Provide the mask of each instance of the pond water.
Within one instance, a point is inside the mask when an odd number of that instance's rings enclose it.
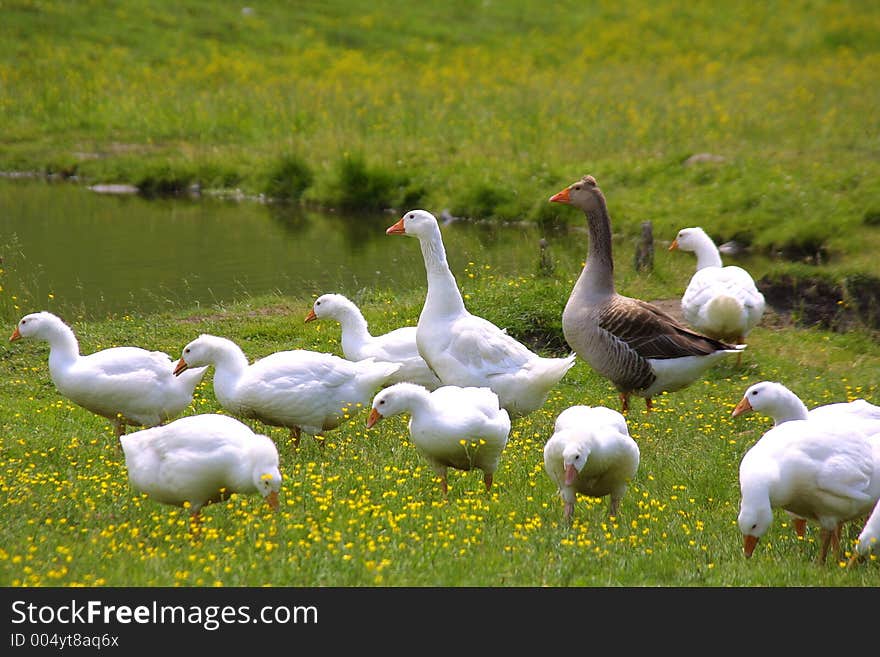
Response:
[[[135,195],[103,195],[74,184],[0,179],[0,286],[0,307],[15,318],[29,311],[49,310],[69,319],[91,319],[227,303],[251,296],[276,293],[302,298],[333,291],[352,296],[364,287],[395,291],[425,284],[421,254],[415,239],[385,235],[385,229],[398,220],[398,215],[340,216],[246,201],[219,200],[214,198],[149,200]],[[498,225],[453,222],[442,227],[451,268],[459,278],[470,261],[503,275],[535,272],[540,254],[538,228],[530,225]],[[585,235],[575,239],[549,236],[553,252],[577,262],[583,258],[586,246]]]

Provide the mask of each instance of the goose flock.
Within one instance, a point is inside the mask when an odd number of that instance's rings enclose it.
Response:
[[[626,423],[632,396],[642,397],[650,414],[654,397],[688,387],[727,357],[741,359],[749,334],[762,320],[766,302],[745,269],[722,265],[719,249],[701,227],[681,228],[669,248],[696,253],[697,269],[681,298],[682,322],[648,302],[615,291],[611,222],[605,197],[594,176],[586,175],[550,197],[549,202],[574,206],[585,214],[588,242],[586,261],[561,312],[563,334],[572,352],[564,357],[541,357],[488,319],[470,313],[449,265],[438,220],[425,209],[408,210],[385,233],[418,239],[426,276],[426,296],[417,324],[373,336],[360,309],[344,295],[327,293],[316,298],[304,321],[332,320],[340,326],[342,356],[303,349],[282,350],[251,361],[240,346],[224,336],[201,334],[185,345],[177,362],[167,354],[129,346],[115,347],[82,356],[73,330],[51,312],[30,313],[20,319],[9,341],[30,338],[49,342],[49,373],[58,393],[84,409],[110,420],[119,440],[131,486],[160,503],[187,507],[195,520],[205,505],[227,499],[231,493],[260,495],[277,510],[282,483],[277,445],[241,422],[248,419],[288,430],[295,450],[305,432],[319,441],[359,409],[368,409],[367,430],[386,417],[405,414],[412,447],[438,477],[443,498],[449,496],[447,470],[480,470],[488,492],[510,439],[512,422],[543,407],[552,391],[580,359],[619,392],[620,410],[577,403],[559,413],[543,448],[543,468],[562,500],[562,518],[571,524],[578,495],[608,499],[608,514],[615,517],[643,456]],[[879,548],[880,528],[880,408],[862,399],[810,409],[782,383],[763,381],[749,386],[731,414],[735,418],[752,411],[767,414],[775,423],[745,454],[738,468],[741,500],[738,518],[746,558],[772,523],[774,508],[789,513],[800,536],[811,521],[820,527],[820,563],[832,549],[839,558],[841,526],[861,521],[863,528],[848,565],[854,565]],[[212,367],[214,396],[224,412],[181,416],[192,404],[194,390]],[[126,435],[126,426],[143,427]]]

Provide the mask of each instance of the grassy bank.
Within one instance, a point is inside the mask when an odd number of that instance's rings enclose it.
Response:
[[[542,447],[560,410],[577,403],[619,407],[613,388],[581,362],[561,381],[542,410],[516,420],[490,495],[476,473],[451,472],[449,502],[443,502],[436,479],[407,438],[405,417],[389,418],[366,431],[366,410],[353,411],[350,421],[328,435],[324,450],[307,437],[295,451],[285,430],[256,426],[278,443],[284,480],[281,511],[275,515],[257,498],[235,496],[228,503],[207,507],[202,537],[194,539],[187,528],[187,512],[153,502],[132,490],[108,423],[58,397],[47,372],[47,345],[23,340],[4,347],[0,361],[0,487],[4,491],[0,527],[0,584],[15,586],[123,585],[444,586],[876,586],[877,560],[850,570],[833,561],[821,567],[811,562],[818,552],[818,532],[813,526],[800,541],[781,511],[751,560],[743,558],[738,526],[738,461],[770,424],[768,417],[729,417],[747,385],[762,379],[781,380],[811,405],[861,397],[880,404],[880,347],[866,334],[763,326],[754,330],[741,366],[725,363],[688,389],[654,399],[657,411],[649,416],[639,402],[627,420],[643,459],[616,520],[606,518],[606,501],[580,498],[572,527],[563,526],[561,501],[543,470]],[[84,353],[117,344],[132,344],[164,350],[176,358],[185,344],[203,331],[230,337],[253,359],[277,350],[300,347],[340,353],[338,327],[331,322],[302,323],[312,300],[277,296],[224,307],[74,325]],[[375,333],[415,322],[423,299],[419,290],[401,299],[378,291],[358,300]],[[475,310],[501,322],[493,308],[507,307],[508,316],[529,310],[514,289],[518,281],[466,279],[462,286]],[[218,411],[209,373],[187,414]],[[859,528],[854,525],[845,535],[848,552]]]
[[[880,8],[874,3],[794,0],[786,3],[592,2],[439,3],[267,2],[248,10],[234,4],[165,1],[48,3],[15,0],[4,3],[0,39],[0,170],[52,173],[88,182],[134,182],[146,193],[172,193],[197,183],[204,191],[232,189],[337,208],[421,206],[481,218],[569,221],[574,216],[545,202],[549,195],[578,176],[591,172],[614,197],[618,229],[633,232],[648,218],[666,235],[687,224],[701,224],[718,239],[737,238],[767,251],[787,249],[798,259],[816,255],[865,270],[880,245],[880,166],[877,159]],[[688,158],[708,152],[713,158],[694,164]]]

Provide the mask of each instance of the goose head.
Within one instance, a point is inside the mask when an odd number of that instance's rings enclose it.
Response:
[[[584,441],[578,440],[567,442],[563,451],[564,483],[567,486],[571,486],[587,462],[590,451],[589,447]]]
[[[761,412],[767,415],[774,416],[776,410],[784,406],[791,395],[790,391],[779,383],[768,381],[762,381],[749,387],[732,412],[732,418],[752,411]]]
[[[595,178],[590,175],[586,175],[580,180],[575,182],[551,197],[548,201],[553,202],[567,204],[577,207],[588,213],[604,209],[604,198]]]
[[[274,511],[279,510],[279,493],[282,482],[282,477],[278,465],[279,461],[277,450],[271,439],[264,435],[258,434],[254,436],[252,472],[252,481],[257,491]]]
[[[216,358],[219,338],[215,338],[209,335],[202,335],[185,346],[180,359],[177,363],[174,370],[174,375],[179,375],[190,367],[199,367],[214,364]]]
[[[667,250],[674,250],[678,249],[682,251],[694,252],[698,250],[702,244],[706,244],[708,240],[711,243],[711,239],[705,231],[700,227],[683,228],[679,231]]]
[[[58,317],[48,312],[43,311],[26,315],[20,319],[9,339],[10,342],[23,338],[35,338],[46,339],[51,332],[53,331],[60,321]]]
[[[345,305],[344,296],[330,293],[322,295],[316,299],[311,309],[305,318],[306,323],[320,319],[329,318],[336,318]]]
[[[738,517],[738,524],[743,537],[743,545],[744,553],[747,558],[751,556],[760,538],[766,533],[773,519],[772,509],[768,504],[752,505],[743,500]]]
[[[391,235],[396,235],[400,234],[409,236],[420,237],[427,237],[438,230],[438,224],[436,218],[430,212],[423,210],[411,210],[405,214],[400,220],[386,230],[386,234]]]
[[[429,395],[427,389],[422,386],[406,382],[401,382],[390,386],[377,393],[372,402],[371,411],[366,424],[368,429],[375,425],[381,419],[403,413],[411,410],[413,399]]]

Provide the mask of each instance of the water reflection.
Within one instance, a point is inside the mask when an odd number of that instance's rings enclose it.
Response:
[[[148,200],[132,195],[101,195],[79,186],[30,181],[0,181],[0,246],[4,272],[0,277],[0,310],[6,320],[34,310],[48,309],[73,319],[148,313],[168,309],[229,302],[251,295],[274,293],[305,296],[333,291],[353,295],[365,287],[393,291],[425,285],[422,257],[416,240],[387,236],[384,231],[400,217],[385,213],[352,216],[304,211],[300,207],[202,198]],[[534,272],[540,256],[538,232],[534,226],[506,226],[456,221],[442,227],[451,268],[460,276],[469,261],[488,266],[501,275]],[[583,245],[573,245],[573,259],[582,257]],[[556,253],[561,255],[566,240],[560,240]]]
[[[300,207],[295,205],[278,203],[276,204],[270,204],[266,206],[269,214],[291,237],[307,229],[308,219],[306,212]]]

